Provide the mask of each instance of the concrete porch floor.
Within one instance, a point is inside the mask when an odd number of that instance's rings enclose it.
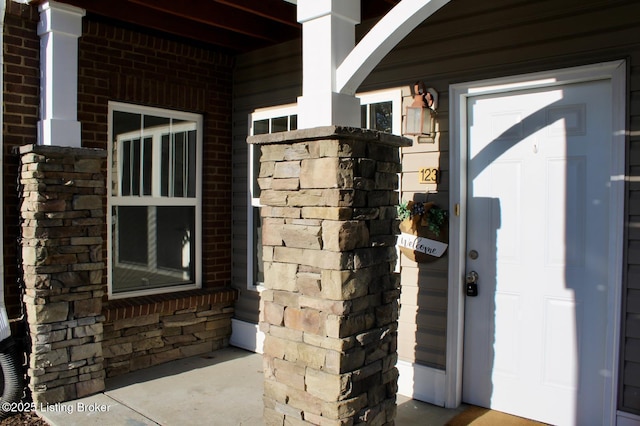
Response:
[[[135,426],[148,425],[177,426],[201,425],[224,426],[257,426],[264,425],[262,418],[262,398],[263,390],[262,355],[232,347],[203,355],[175,361],[107,380],[105,392],[90,397],[51,406],[38,412],[52,426],[120,425]],[[466,407],[447,409],[416,401],[399,395],[396,425],[442,426]]]

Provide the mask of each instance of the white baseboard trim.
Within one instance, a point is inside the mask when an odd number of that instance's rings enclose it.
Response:
[[[399,371],[398,388],[398,393],[411,398],[439,406],[445,406],[445,389],[446,375],[445,371],[436,369],[402,360],[398,360],[396,365]]]
[[[618,411],[617,415],[616,426],[640,426],[640,416],[629,413]]]
[[[263,353],[264,337],[265,337],[264,333],[259,330],[259,325],[235,319],[231,319],[232,327],[232,332],[230,340],[230,344],[234,346],[261,354]]]

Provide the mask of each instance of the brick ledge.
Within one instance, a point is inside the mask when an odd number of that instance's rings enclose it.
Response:
[[[157,313],[168,312],[173,312],[177,310],[198,306],[210,304],[228,304],[236,301],[238,297],[238,293],[236,289],[231,288],[215,289],[200,289],[146,296],[134,297],[126,299],[112,300],[105,303],[102,310],[106,323],[119,320]]]

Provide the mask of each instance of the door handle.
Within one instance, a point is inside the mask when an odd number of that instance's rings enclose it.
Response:
[[[466,295],[470,297],[476,297],[478,294],[478,282],[479,276],[476,271],[472,271],[467,274],[465,279],[466,281]]]

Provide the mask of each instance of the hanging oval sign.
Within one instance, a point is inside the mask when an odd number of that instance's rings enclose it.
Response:
[[[417,236],[405,233],[401,233],[398,239],[398,245],[403,248],[405,248],[422,253],[437,257],[441,257],[447,249],[448,244],[427,238]]]
[[[421,214],[414,214],[401,222],[399,226],[401,233],[398,237],[397,242],[401,252],[409,259],[419,263],[432,262],[444,255],[448,247],[448,224],[446,212],[435,206],[433,202],[425,203],[421,206],[409,201],[406,207],[410,212],[418,212]],[[435,216],[440,216],[438,226],[429,225],[429,218],[435,218]],[[429,213],[432,208],[433,212]]]

